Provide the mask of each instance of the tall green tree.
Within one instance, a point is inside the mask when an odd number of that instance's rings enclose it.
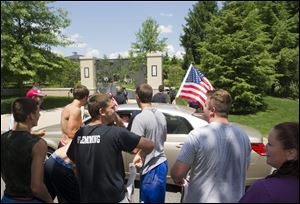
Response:
[[[104,54],[102,59],[99,61],[97,62],[99,63],[101,63],[97,66],[102,68],[101,69],[97,69],[97,76],[98,76],[103,79],[99,80],[101,81],[105,78],[103,77],[108,77],[111,81],[113,77],[113,70],[111,65],[110,60],[107,55]]]
[[[271,93],[277,95],[287,97],[287,96],[297,98],[299,97],[299,75],[299,2],[291,1],[292,2],[282,1],[275,1],[277,2],[270,1],[262,2],[258,1],[257,4],[260,11],[260,15],[262,20],[266,26],[266,30],[269,34],[271,39],[270,52],[273,58],[277,60],[277,62],[275,66],[275,70],[277,74],[276,81],[272,87]]]
[[[276,75],[275,72],[275,65],[277,61],[273,59],[268,50],[271,42],[268,32],[264,32],[265,24],[261,21],[259,11],[255,2],[239,2],[233,1],[225,5],[220,16],[214,17],[207,28],[207,41],[199,43],[198,49],[202,56],[201,65],[201,69],[216,88],[223,88],[227,90],[231,93],[234,100],[233,108],[233,112],[238,113],[250,113],[258,111],[264,107],[263,99],[262,97],[269,88],[274,83]]]
[[[179,59],[177,59],[175,55],[172,58],[167,55],[167,52],[163,57],[163,73],[164,85],[168,87],[174,87],[179,88],[183,78],[184,78],[185,71],[181,68],[182,61]]]
[[[146,54],[148,53],[160,51],[163,52],[166,48],[166,42],[167,38],[164,38],[160,39],[159,36],[160,32],[158,28],[159,28],[159,24],[153,19],[149,16],[142,24],[142,26],[136,34],[136,42],[133,42],[131,48],[132,48],[130,57],[131,56],[137,57],[139,59],[143,59],[141,63],[145,63],[146,61]]]
[[[142,24],[142,28],[136,33],[136,42],[132,43],[132,47],[133,51],[134,52],[138,54],[142,54],[145,56],[147,53],[161,51],[165,51],[166,47],[166,42],[167,38],[160,39],[159,36],[160,32],[158,28],[159,28],[159,24],[154,20],[152,18],[148,17]]]
[[[159,25],[155,20],[150,17],[148,17],[142,24],[142,26],[136,34],[136,42],[132,42],[131,48],[132,48],[129,53],[130,67],[131,73],[135,73],[139,70],[143,70],[145,74],[146,72],[146,57],[147,53],[156,52],[162,52],[166,50],[166,42],[167,38],[162,38],[162,39],[159,37],[160,33],[159,29]]]
[[[199,1],[194,5],[192,10],[189,10],[188,16],[185,19],[186,23],[183,27],[183,33],[180,37],[181,44],[185,49],[186,54],[184,57],[183,69],[188,69],[190,63],[199,64],[201,59],[201,53],[197,49],[197,45],[198,43],[206,40],[207,36],[206,28],[206,24],[211,20],[211,17],[217,13],[217,5],[216,1]]]
[[[45,82],[46,81],[51,87],[55,86],[62,87],[69,87],[71,88],[75,86],[76,85],[80,84],[80,65],[79,61],[69,59],[68,61],[67,58],[65,62],[63,65],[63,69],[62,69],[58,72],[56,72],[54,71],[48,74],[47,74]],[[40,73],[38,69],[37,74],[39,76],[44,74],[42,73]]]
[[[71,43],[62,33],[62,29],[66,28],[71,23],[67,18],[67,13],[60,9],[55,9],[47,4],[52,3],[48,1],[1,1],[1,84],[2,88],[6,83],[13,82],[17,82],[21,88],[23,81],[27,81],[33,78],[41,80],[41,81],[46,79],[48,74],[54,71],[58,71],[62,69],[67,61],[64,57],[59,56],[51,52],[51,47],[58,46],[64,46]]]

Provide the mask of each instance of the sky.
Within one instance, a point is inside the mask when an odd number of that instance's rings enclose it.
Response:
[[[117,58],[119,53],[123,57],[127,57],[132,43],[136,42],[136,34],[142,27],[142,23],[149,17],[155,20],[159,25],[160,34],[158,39],[167,38],[167,48],[169,56],[175,56],[181,58],[184,52],[184,48],[180,46],[180,37],[183,27],[186,23],[185,17],[187,17],[189,11],[197,1],[119,1],[98,1],[57,1],[48,5],[55,8],[61,8],[69,13],[67,18],[71,20],[71,24],[63,32],[72,40],[77,44],[66,47],[54,47],[53,51],[65,56],[69,56],[76,52],[81,55],[101,58],[105,55],[109,58]]]

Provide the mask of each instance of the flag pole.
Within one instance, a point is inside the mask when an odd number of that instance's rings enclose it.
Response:
[[[189,69],[187,71],[182,83],[177,93],[175,98],[179,98],[178,97],[180,93],[187,78],[191,68],[192,68],[193,64],[190,64]]]

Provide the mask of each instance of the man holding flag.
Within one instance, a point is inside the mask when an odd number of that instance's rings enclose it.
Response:
[[[176,98],[178,97],[193,101],[197,103],[203,108],[205,104],[206,98],[206,91],[215,89],[213,87],[207,78],[198,70],[191,64],[187,72],[179,90],[176,96]]]

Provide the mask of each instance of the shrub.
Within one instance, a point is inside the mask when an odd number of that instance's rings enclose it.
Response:
[[[63,107],[73,101],[73,98],[71,97],[62,97],[49,96],[45,97],[43,102],[41,108],[42,109],[46,110],[61,107]],[[17,97],[10,97],[12,98],[1,99],[1,114],[10,114],[11,112],[11,105],[13,102]]]

